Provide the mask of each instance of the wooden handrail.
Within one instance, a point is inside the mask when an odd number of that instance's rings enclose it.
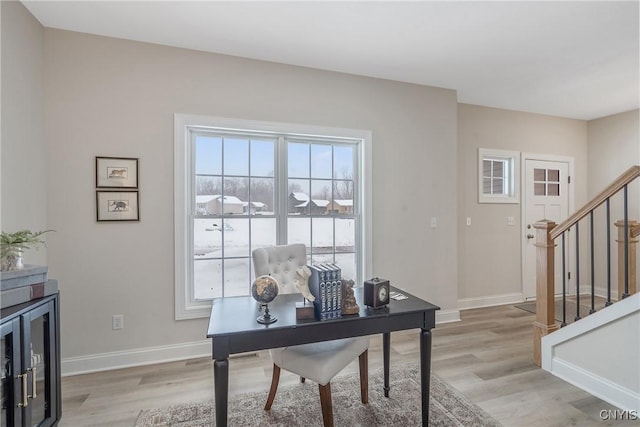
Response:
[[[632,181],[640,176],[640,166],[636,165],[631,167],[621,175],[606,188],[588,203],[557,226],[550,232],[550,238],[554,240],[591,212],[593,210],[599,206]]]

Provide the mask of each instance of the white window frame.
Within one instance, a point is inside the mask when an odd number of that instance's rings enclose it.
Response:
[[[193,262],[193,248],[191,224],[189,214],[195,205],[192,199],[194,192],[192,187],[193,163],[194,154],[190,142],[189,129],[199,127],[213,129],[217,131],[254,131],[305,137],[324,137],[358,139],[362,141],[358,157],[360,174],[358,178],[357,205],[360,209],[359,216],[362,225],[360,238],[356,238],[356,252],[360,278],[370,277],[372,270],[372,222],[371,218],[372,182],[371,168],[372,160],[372,131],[365,130],[312,126],[287,123],[267,122],[175,113],[174,118],[174,210],[175,292],[175,320],[210,317],[211,301],[196,300],[193,296],[193,272],[189,267]]]
[[[479,148],[478,153],[478,203],[497,203],[512,204],[519,203],[520,199],[520,153],[515,151]],[[505,162],[507,165],[506,176],[504,177],[505,185],[505,193],[501,194],[485,194],[483,190],[483,162],[486,160],[496,160]]]

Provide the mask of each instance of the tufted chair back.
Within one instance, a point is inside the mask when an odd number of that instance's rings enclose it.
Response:
[[[291,244],[255,249],[252,253],[253,262],[256,277],[263,275],[270,275],[278,281],[280,286],[279,293],[283,294],[288,293],[298,293],[299,291],[295,285],[297,279],[296,272],[298,268],[307,264],[306,251],[306,246],[303,244]]]

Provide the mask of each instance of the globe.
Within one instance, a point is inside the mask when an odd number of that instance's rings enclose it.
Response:
[[[252,297],[257,301],[262,304],[267,304],[274,300],[278,294],[279,286],[278,281],[274,277],[267,275],[263,275],[256,278],[252,285],[251,289]]]

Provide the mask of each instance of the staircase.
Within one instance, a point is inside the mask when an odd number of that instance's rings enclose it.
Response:
[[[534,362],[544,369],[637,417],[640,412],[640,300],[637,271],[638,262],[637,251],[640,224],[629,218],[629,185],[640,176],[640,166],[632,166],[592,200],[560,224],[547,220],[538,221],[534,226],[536,230],[537,265],[536,278],[536,320],[534,324]],[[562,268],[562,320],[557,323],[555,319],[555,268]],[[611,218],[612,205],[623,217],[614,222]],[[561,265],[555,266],[555,250],[562,250]],[[568,288],[568,268],[575,272],[571,289]],[[567,297],[575,301],[575,307],[570,314],[567,309]],[[597,309],[596,298],[605,298],[604,307]],[[618,259],[616,266],[612,265],[613,245]],[[617,276],[617,285],[612,289],[612,277],[615,272]],[[632,208],[633,215],[640,218],[640,209]],[[567,316],[571,316],[576,321],[567,326]],[[572,252],[571,266],[567,263],[568,252]]]

